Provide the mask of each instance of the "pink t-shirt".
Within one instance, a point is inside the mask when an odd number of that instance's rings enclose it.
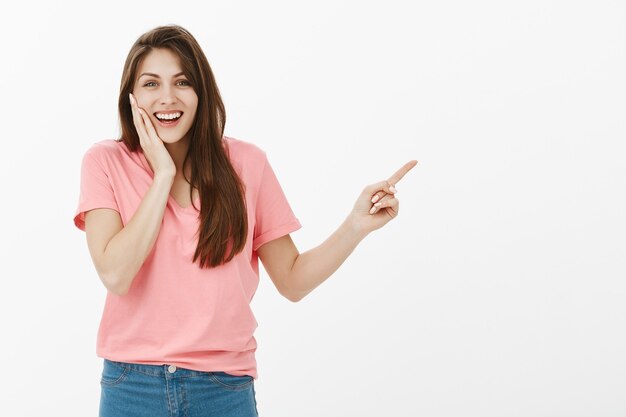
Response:
[[[134,279],[127,295],[119,296],[108,291],[97,337],[97,356],[115,361],[157,365],[168,364],[199,371],[221,371],[236,375],[249,375],[257,380],[255,353],[257,345],[253,334],[258,324],[249,305],[259,284],[259,274],[257,249],[265,243],[300,229],[301,225],[291,208],[264,151],[254,144],[224,136],[230,152],[230,161],[245,185],[248,214],[248,235],[245,249],[227,263],[214,268],[202,269],[192,259],[197,243],[198,213],[192,205],[183,208],[169,195],[159,234],[152,250]],[[137,209],[152,182],[152,172],[143,152],[130,152],[122,141],[108,139],[94,143],[86,152],[82,160],[79,204],[74,217],[75,226],[84,231],[84,212],[97,208],[110,208],[119,212],[123,224],[127,224]]]

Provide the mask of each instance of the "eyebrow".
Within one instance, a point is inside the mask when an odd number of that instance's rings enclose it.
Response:
[[[161,77],[157,74],[151,73],[143,73],[138,77],[140,78],[143,76],[150,76],[155,78],[159,78]],[[173,77],[177,77],[185,74],[183,73],[185,72],[180,72],[178,73],[173,75]]]

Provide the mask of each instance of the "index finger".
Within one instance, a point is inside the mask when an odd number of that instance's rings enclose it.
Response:
[[[132,93],[129,93],[129,97],[133,119],[135,126],[139,133],[139,123],[142,119],[137,102]]]
[[[141,142],[142,137],[149,135],[146,129],[145,122],[141,113],[140,109],[134,96],[132,93],[129,93],[130,102],[131,106],[131,110],[133,117],[133,122],[140,140]]]
[[[411,160],[405,164],[390,177],[389,176],[388,182],[394,185],[402,179],[405,174],[409,172],[412,168],[416,166],[418,161],[416,160]]]

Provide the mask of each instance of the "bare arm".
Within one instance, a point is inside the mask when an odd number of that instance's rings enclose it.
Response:
[[[281,294],[291,301],[298,302],[333,274],[368,234],[384,225],[397,216],[399,209],[399,202],[395,195],[396,191],[393,186],[411,169],[416,165],[417,161],[413,160],[407,163],[387,180],[365,187],[354,206],[353,210],[335,232],[317,247],[300,254],[289,235],[270,241],[258,248],[257,252],[268,274]]]
[[[300,254],[289,234],[266,243],[258,249],[258,254],[268,274],[281,294],[286,298],[293,302],[299,301],[334,273],[354,250],[361,240],[365,238],[365,234],[354,228],[349,219],[346,219],[333,234],[318,246]]]
[[[137,210],[127,224],[123,226],[118,212],[111,209],[96,209],[88,211],[85,215],[85,227],[90,253],[98,274],[106,288],[117,295],[125,295],[128,291],[134,278],[152,249],[159,232],[173,179],[171,176],[157,175],[144,197]]]
[[[128,292],[135,277],[154,245],[160,229],[169,194],[175,178],[176,167],[169,153],[154,128],[146,112],[139,107],[133,95],[129,94],[133,119],[140,141],[140,145],[153,173],[153,182],[127,225],[123,226],[119,213],[110,209],[95,209],[85,214],[85,230],[87,234],[89,249],[97,271],[102,281],[108,290],[119,295],[124,295]]]

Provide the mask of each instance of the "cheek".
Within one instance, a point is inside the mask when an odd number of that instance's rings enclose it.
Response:
[[[139,107],[141,107],[145,109],[147,105],[151,102],[151,96],[150,92],[149,92],[144,89],[140,87],[136,87],[132,92],[133,95]]]
[[[197,103],[194,103],[194,104],[190,106],[187,107],[192,109],[188,109],[187,115],[188,114],[192,117],[190,118],[192,121],[196,119],[195,118],[197,113]]]
[[[139,94],[134,96],[136,97],[135,98],[138,106],[144,109],[146,109],[146,104],[147,106],[148,101],[145,96],[146,95]]]
[[[198,102],[198,98],[195,92],[191,92],[184,98],[186,105],[190,108],[197,109]]]

